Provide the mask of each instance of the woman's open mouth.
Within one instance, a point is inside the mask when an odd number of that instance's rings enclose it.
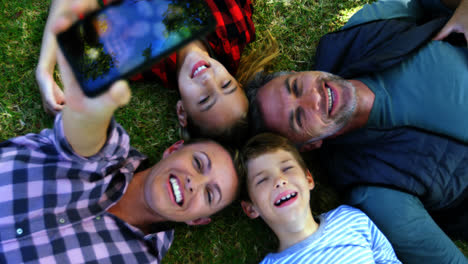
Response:
[[[183,193],[181,189],[180,183],[178,178],[177,178],[173,175],[172,174],[169,178],[170,187],[173,200],[174,201],[180,206],[182,206],[184,202],[184,198]]]

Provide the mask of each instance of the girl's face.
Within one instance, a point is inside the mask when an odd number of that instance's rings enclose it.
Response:
[[[200,125],[205,129],[221,129],[229,127],[237,120],[247,115],[248,101],[244,92],[236,80],[227,70],[223,65],[216,60],[211,58],[207,52],[199,45],[193,44],[189,44],[179,55],[180,62],[178,68],[178,84],[181,97],[180,103],[185,114],[182,119],[190,116],[193,121]],[[179,112],[179,121],[181,120],[181,116]],[[183,122],[180,123],[184,126]]]

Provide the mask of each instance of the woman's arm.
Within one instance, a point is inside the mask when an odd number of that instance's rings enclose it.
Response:
[[[127,82],[123,81],[119,81],[113,84],[109,91],[102,95],[95,98],[89,98],[84,95],[80,87],[73,74],[72,70],[59,49],[56,49],[57,60],[64,88],[64,93],[67,104],[63,110],[63,124],[64,132],[68,142],[76,153],[85,157],[94,155],[100,150],[107,140],[107,130],[114,111],[119,107],[125,105],[130,99],[130,91]],[[56,34],[65,30],[70,27],[78,15],[88,12],[97,8],[97,1],[91,1],[75,0],[73,1],[65,1],[70,3],[55,20],[51,29]],[[66,13],[66,16],[61,15]]]

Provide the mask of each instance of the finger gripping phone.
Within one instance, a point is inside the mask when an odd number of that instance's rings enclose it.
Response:
[[[73,25],[67,30],[57,35],[57,41],[65,57],[69,63],[85,95],[89,97],[94,97],[104,92],[117,80],[127,78],[150,67],[163,58],[195,39],[200,38],[214,31],[216,23],[210,11],[204,1],[172,0],[124,0],[107,6],[100,10],[90,14]]]

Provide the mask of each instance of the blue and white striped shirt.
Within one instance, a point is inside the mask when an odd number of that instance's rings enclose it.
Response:
[[[360,263],[401,263],[397,258],[391,245],[387,239],[369,218],[361,211],[352,207],[343,205],[333,210],[319,216],[320,220],[320,224],[318,230],[306,239],[278,253],[270,253],[262,260],[261,264],[278,263],[349,263],[353,264]]]

